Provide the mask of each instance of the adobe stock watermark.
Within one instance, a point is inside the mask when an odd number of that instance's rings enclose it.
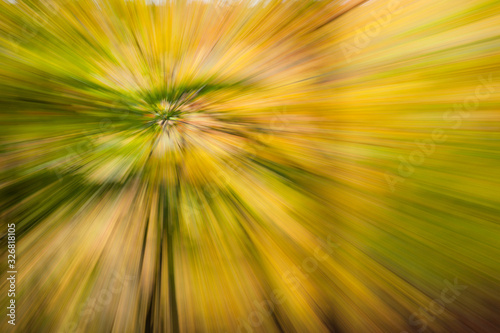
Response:
[[[257,145],[250,146],[245,149],[249,153],[247,158],[252,159],[256,157],[259,152],[265,149],[266,145],[269,145],[274,139],[274,132],[278,132],[281,131],[288,126],[289,122],[285,115],[286,105],[280,108],[276,108],[273,110],[274,116],[271,118],[269,126],[270,131],[267,133],[260,133],[256,136],[261,144]],[[240,168],[237,164],[230,160],[227,165],[233,172],[237,172]],[[220,170],[216,177],[223,179],[226,184],[230,181],[223,172]]]
[[[63,332],[66,333],[70,333],[75,332],[79,324],[84,324],[93,319],[96,313],[101,311],[110,304],[116,294],[120,293],[123,287],[135,279],[136,276],[113,273],[113,277],[108,287],[99,291],[95,298],[87,298],[86,302],[81,307],[78,317],[78,321],[72,321]]]
[[[447,304],[453,303],[468,286],[459,284],[456,276],[452,284],[449,280],[444,280],[446,287],[442,290],[439,298],[434,299],[425,307],[420,307],[417,312],[412,313],[409,317],[408,323],[412,326],[418,328],[417,331],[420,333],[424,332],[428,326],[428,322],[432,322],[445,311]],[[399,333],[408,333],[406,330]]]
[[[76,146],[66,147],[66,153],[58,165],[53,168],[53,171],[56,175],[59,181],[61,181],[64,175],[72,170],[73,166],[73,163],[82,158],[89,152],[94,151],[97,145],[96,143],[103,134],[113,129],[113,123],[110,118],[105,118],[99,122],[99,129],[96,135],[90,131],[85,132],[82,134],[83,138]],[[124,100],[120,98],[119,102],[114,103],[114,106],[107,110],[120,110],[121,115],[116,119],[123,120],[129,117],[130,111],[126,108],[123,107]]]
[[[269,123],[269,127],[270,131],[267,133],[258,133],[257,138],[261,144],[256,146],[249,146],[244,150],[249,153],[246,158],[253,159],[260,151],[264,150],[265,146],[271,143],[274,139],[274,132],[281,131],[288,126],[289,122],[285,114],[286,106],[273,108],[273,116]],[[198,198],[194,198],[188,202],[183,202],[182,206],[182,210],[185,217],[188,218],[200,210],[203,205]],[[212,183],[208,183],[207,185],[202,187],[200,193],[203,193],[203,196],[207,198],[215,198],[218,194],[217,186]],[[213,172],[211,174],[211,179],[220,179],[224,185],[228,185],[230,181],[229,176],[220,169],[217,173]],[[232,161],[229,161],[227,165],[228,169],[234,173],[241,169],[241,167]]]
[[[379,35],[384,27],[388,25],[392,20],[394,15],[398,15],[402,12],[402,8],[399,8],[401,0],[390,0],[387,4],[386,8],[379,11],[371,11],[370,15],[375,19],[368,23],[362,28],[358,28],[356,31],[356,35],[351,42],[343,42],[340,46],[345,58],[349,64],[352,60],[352,56],[358,54],[371,43],[373,39]]]
[[[32,17],[30,23],[27,22],[23,24],[20,32],[19,33],[20,38],[10,34],[9,40],[12,44],[10,49],[17,53],[21,47],[26,44],[30,41],[34,39],[40,32],[50,21],[43,17],[38,15],[37,17]],[[41,0],[40,4],[45,7],[46,12],[51,13],[55,16],[57,16],[61,10],[70,0]]]
[[[296,273],[300,272],[303,276],[307,277],[319,268],[319,263],[325,260],[334,253],[335,249],[339,248],[340,244],[332,240],[333,236],[329,235],[326,242],[326,247],[318,245],[314,251],[313,255],[304,259],[299,267],[295,266],[283,273],[282,278],[284,282],[290,285],[290,289],[293,291],[297,290],[300,286],[300,280]],[[254,329],[262,325],[266,318],[272,315],[275,310],[276,306],[283,304],[286,300],[286,296],[282,289],[274,289],[270,300],[265,300],[261,302],[254,300],[253,303],[256,309],[249,314],[245,320],[239,319],[240,324],[236,332],[253,332]]]
[[[436,145],[446,142],[448,137],[445,133],[445,129],[441,128],[435,128],[429,136],[429,138],[424,140],[415,140],[414,142],[417,148],[409,153],[406,157],[402,155],[398,156],[399,163],[398,168],[398,175],[394,175],[388,172],[385,173],[385,179],[389,187],[391,192],[394,192],[398,183],[402,183],[414,174],[417,166],[421,166],[426,160],[430,156],[436,151]],[[452,109],[445,112],[442,117],[444,121],[452,123],[451,129],[457,130],[462,126],[463,120],[470,117],[470,112],[475,111],[479,106],[481,101],[489,98],[496,90],[493,81],[493,74],[490,73],[488,77],[480,76],[478,79],[480,84],[476,86],[474,93],[464,98],[462,103],[453,104]]]

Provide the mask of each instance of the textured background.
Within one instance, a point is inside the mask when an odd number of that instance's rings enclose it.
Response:
[[[118,0],[0,1],[0,148],[1,268],[7,272],[7,223],[16,223],[16,326],[9,325],[3,309],[0,327],[1,332],[409,332],[500,332],[499,306],[500,132],[500,4],[497,0],[337,1],[129,1]],[[0,279],[2,309],[8,304],[6,278]]]

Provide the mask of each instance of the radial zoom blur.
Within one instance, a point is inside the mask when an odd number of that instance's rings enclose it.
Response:
[[[410,333],[415,332],[500,333],[499,255],[500,179],[500,2],[496,0],[245,0],[0,0],[0,269],[0,332],[58,333],[87,332],[267,332]]]

